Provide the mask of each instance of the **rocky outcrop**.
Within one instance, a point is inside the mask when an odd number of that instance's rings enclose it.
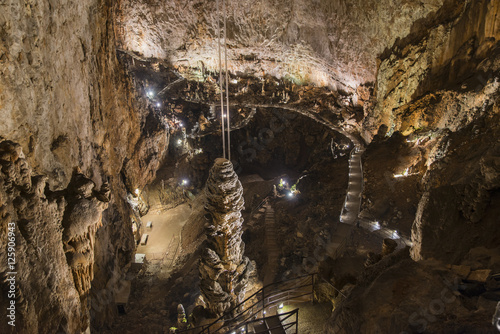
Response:
[[[392,45],[397,38],[402,38],[408,34],[412,23],[439,9],[444,0],[433,0],[421,2],[386,0],[358,0],[354,1],[338,0],[323,0],[312,2],[301,0],[265,0],[257,2],[247,0],[243,1],[227,1],[227,27],[229,61],[228,68],[234,73],[238,72],[260,76],[264,73],[279,77],[287,77],[298,83],[311,82],[318,85],[336,87],[354,92],[359,84],[374,81],[376,73],[376,55]],[[216,2],[201,2],[193,0],[181,2],[177,1],[156,2],[121,0],[118,7],[117,15],[119,42],[122,48],[138,53],[146,57],[169,58],[175,66],[191,68],[197,72],[217,69],[217,17]]]
[[[455,332],[478,333],[491,333],[495,331],[491,323],[491,317],[495,310],[495,303],[485,299],[481,303],[476,296],[469,295],[460,290],[467,284],[462,284],[461,277],[451,270],[434,261],[428,261],[416,262],[410,259],[407,248],[396,253],[385,257],[379,262],[369,267],[359,279],[357,285],[349,291],[344,291],[347,297],[336,303],[332,316],[329,320],[324,332],[329,334],[366,333],[451,333]]]
[[[497,228],[497,219],[499,212],[500,197],[497,192],[500,185],[500,144],[496,141],[491,143],[491,138],[499,138],[500,134],[499,122],[500,118],[498,101],[498,97],[495,105],[489,109],[489,116],[477,120],[466,128],[444,137],[446,150],[441,158],[432,163],[422,181],[424,187],[424,191],[418,207],[412,231],[412,240],[414,244],[412,251],[412,257],[417,260],[432,257],[452,263],[458,261],[472,248],[480,246],[491,248],[497,246],[500,235]]]
[[[94,190],[96,184],[79,172],[75,171],[74,175],[65,193],[65,198],[67,205],[62,222],[63,229],[63,234],[62,241],[67,260],[72,272],[74,283],[86,312],[91,311],[85,307],[88,305],[89,292],[91,287],[91,283],[94,278],[94,256],[95,240],[97,229],[102,226],[102,211],[108,208],[108,203],[110,200],[110,190],[108,184],[104,183],[99,191]],[[88,315],[84,313],[87,321],[90,322]]]
[[[100,297],[102,290],[107,292],[112,278],[121,275],[121,268],[131,261],[134,242],[131,229],[130,208],[125,201],[126,189],[120,174],[127,158],[126,179],[138,182],[132,186],[141,187],[154,177],[152,169],[156,168],[164,156],[169,139],[165,129],[148,132],[142,143],[136,144],[142,132],[146,133],[147,116],[151,113],[145,104],[135,102],[131,84],[117,58],[114,38],[113,3],[109,1],[86,0],[71,4],[41,2],[15,3],[3,7],[0,16],[0,116],[0,139],[20,144],[14,151],[23,151],[25,156],[17,164],[5,164],[5,188],[14,185],[13,191],[24,191],[26,195],[14,196],[12,204],[5,204],[4,213],[17,220],[22,241],[17,250],[21,260],[19,282],[25,301],[19,311],[19,332],[33,333],[58,332],[79,333],[88,327],[87,310],[92,306],[92,324],[99,328],[117,313],[112,298],[103,302]],[[92,181],[86,180],[86,191],[94,186],[102,189],[106,181],[113,196],[107,205],[103,202],[107,196],[95,191],[88,198],[70,187],[71,195],[65,193],[76,166]],[[85,219],[84,228],[73,229],[73,222]],[[92,239],[102,211],[107,206],[102,215],[102,226]],[[88,305],[80,300],[80,293],[89,295]],[[91,217],[80,216],[81,211],[94,210]],[[78,283],[79,292],[75,287],[73,276]],[[72,268],[67,264],[65,250],[67,256]],[[92,274],[94,278],[88,291]],[[63,248],[63,237],[67,245]],[[93,247],[93,255],[88,250]]]
[[[95,192],[93,182],[81,174],[75,174],[72,182],[67,190],[55,192],[48,190],[47,177],[35,174],[25,158],[20,145],[9,141],[1,141],[0,146],[0,194],[1,228],[0,236],[2,245],[7,245],[7,231],[12,231],[14,236],[15,268],[7,267],[7,247],[2,247],[0,251],[2,279],[10,277],[9,272],[15,272],[15,299],[2,298],[0,303],[4,309],[12,299],[16,302],[16,327],[8,327],[5,321],[0,324],[0,332],[9,334],[13,328],[15,333],[52,333],[56,331],[67,333],[80,333],[90,326],[89,311],[86,303],[82,302],[88,295],[93,275],[95,232],[101,221],[102,210],[106,208],[109,200],[109,192],[104,185],[100,192]],[[2,291],[9,291],[8,282],[2,280]]]
[[[146,184],[155,178],[156,172],[164,161],[168,153],[168,149],[170,138],[168,125],[164,123],[161,117],[154,110],[150,110],[142,127],[142,134],[135,146],[131,156],[125,159],[122,171],[127,189],[132,193],[137,189],[142,190]]]
[[[424,19],[414,24],[410,34],[397,42],[381,56],[376,85],[377,105],[374,110],[365,121],[364,128],[368,142],[382,124],[389,127],[388,135],[400,130],[404,135],[417,131],[443,129],[447,128],[453,131],[471,122],[480,112],[490,93],[498,88],[490,85],[495,74],[500,68],[497,55],[497,42],[500,38],[500,27],[496,17],[500,9],[499,5],[496,1],[483,0],[479,1],[446,1],[444,6],[438,11],[429,15]]]
[[[388,222],[394,228],[409,234],[408,220],[410,216],[414,222],[411,231],[413,246],[411,253],[414,259],[437,258],[447,262],[459,261],[470,248],[484,244],[492,247],[498,238],[490,217],[496,213],[498,183],[496,162],[498,155],[497,142],[490,140],[498,135],[499,84],[497,79],[500,69],[498,58],[498,41],[500,37],[500,26],[495,18],[500,8],[496,1],[446,1],[440,10],[415,23],[409,35],[398,41],[381,55],[376,85],[376,105],[363,122],[364,136],[367,141],[374,139],[366,154],[368,183],[366,187],[364,206],[371,215]],[[394,176],[405,174],[397,180]],[[373,165],[378,158],[378,166]]]
[[[241,239],[243,220],[241,214],[244,205],[243,194],[243,189],[231,163],[227,159],[218,158],[210,171],[210,175],[207,181],[206,190],[207,201],[205,207],[208,214],[207,233],[207,246],[203,252],[199,267],[201,281],[200,288],[208,308],[211,313],[218,316],[229,310],[243,300],[245,293],[250,273],[253,271],[254,267],[247,257],[244,257],[244,244]]]

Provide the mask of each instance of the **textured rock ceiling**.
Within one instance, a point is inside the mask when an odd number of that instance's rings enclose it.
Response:
[[[443,4],[444,0],[290,0],[227,0],[227,11],[229,69],[233,72],[247,72],[258,76],[265,73],[278,77],[288,76],[297,83],[312,83],[350,91],[363,83],[376,81],[377,57],[386,47],[391,47],[396,40],[409,34],[413,23],[435,11]],[[209,69],[216,69],[218,64],[217,43],[217,20],[216,1],[182,0],[122,0],[117,7],[117,35],[122,48],[149,57],[168,59],[175,65],[194,67],[204,66]]]

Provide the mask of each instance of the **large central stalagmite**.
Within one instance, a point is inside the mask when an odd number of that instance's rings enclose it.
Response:
[[[240,213],[244,206],[243,189],[230,161],[223,159],[217,159],[210,172],[206,187],[207,202],[205,208],[207,212],[207,247],[204,249],[199,268],[201,280],[200,287],[208,308],[214,315],[221,315],[242,301],[244,297],[249,276],[253,266],[247,257],[243,257],[244,249],[244,244],[241,239],[243,218]]]

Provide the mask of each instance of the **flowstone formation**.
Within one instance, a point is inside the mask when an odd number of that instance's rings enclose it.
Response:
[[[108,203],[110,199],[110,190],[107,183],[103,183],[100,191],[96,191],[94,182],[76,171],[68,187],[67,194],[65,197],[68,204],[63,219],[63,238],[64,250],[70,267],[72,271],[75,286],[81,298],[86,298],[90,289],[93,278],[94,253],[95,237],[98,228],[102,226],[102,212],[108,207]]]
[[[5,140],[0,140],[0,240],[0,244],[5,245],[10,240],[15,251],[9,251],[15,258],[14,269],[7,267],[7,260],[0,265],[0,273],[16,272],[15,278],[3,275],[14,283],[15,291],[11,300],[15,300],[17,314],[16,333],[84,333],[90,324],[89,311],[87,303],[93,277],[95,234],[101,224],[102,212],[107,208],[110,197],[110,189],[105,182],[97,192],[94,182],[79,172],[75,172],[66,190],[52,191],[45,175],[37,175],[26,159],[20,144]],[[12,333],[12,328],[7,327],[6,322],[0,325],[0,333]],[[0,300],[0,306],[5,308],[12,303],[6,298]],[[0,286],[6,292],[10,287],[7,281],[1,281]],[[6,247],[1,247],[0,258],[7,259]],[[8,240],[7,231],[12,232]]]
[[[253,270],[254,266],[247,257],[243,257],[244,249],[244,244],[241,239],[243,218],[240,213],[244,206],[243,189],[230,161],[221,158],[216,160],[210,171],[205,190],[207,198],[206,208],[208,222],[206,227],[207,231],[207,246],[203,252],[199,267],[201,281],[200,286],[201,292],[207,304],[208,310],[215,315],[221,315],[243,301],[250,274]]]

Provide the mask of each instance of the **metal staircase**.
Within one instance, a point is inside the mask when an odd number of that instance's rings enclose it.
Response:
[[[207,325],[179,331],[175,333],[198,334],[229,333],[276,334],[298,334],[298,308],[288,312],[280,312],[283,307],[289,305],[294,305],[306,302],[314,302],[314,289],[316,273],[307,275],[288,280],[272,283],[265,286],[228,311],[222,316],[211,323]]]

